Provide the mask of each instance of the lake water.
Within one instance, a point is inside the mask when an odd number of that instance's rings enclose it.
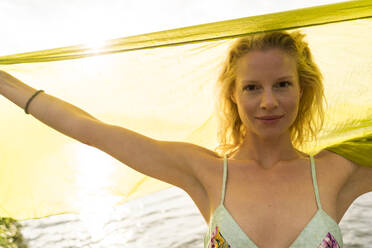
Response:
[[[40,219],[21,221],[23,235],[30,248],[134,248],[203,248],[203,238],[208,227],[196,206],[188,195],[181,188],[173,187],[114,208],[105,222],[98,213],[96,218],[86,218],[73,214],[67,214],[52,216]],[[340,224],[344,239],[345,248],[357,248],[372,247],[372,192],[358,198],[347,211]]]

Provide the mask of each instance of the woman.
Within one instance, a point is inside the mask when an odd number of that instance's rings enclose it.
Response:
[[[321,74],[314,62],[307,44],[299,32],[271,32],[238,39],[230,51],[219,80],[219,100],[217,106],[220,110],[220,145],[213,151],[188,143],[155,140],[124,128],[104,123],[78,108],[52,96],[33,89],[5,72],[0,71],[0,93],[47,125],[83,143],[97,148],[109,154],[130,167],[142,173],[182,188],[190,195],[209,225],[209,230],[205,237],[205,247],[342,247],[342,238],[338,224],[351,203],[361,194],[372,191],[372,168],[361,166],[327,150],[321,151],[313,157],[302,152],[298,149],[305,142],[314,138],[321,127],[323,112],[322,106],[323,94]]]

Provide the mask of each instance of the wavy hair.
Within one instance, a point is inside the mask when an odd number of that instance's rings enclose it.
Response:
[[[237,106],[232,100],[230,96],[232,95],[236,85],[236,79],[237,63],[240,58],[251,51],[278,48],[294,58],[296,62],[299,79],[299,85],[303,92],[299,104],[298,113],[296,119],[289,129],[291,141],[294,147],[300,149],[304,142],[315,140],[318,133],[322,128],[324,120],[323,99],[325,101],[323,83],[323,77],[319,68],[315,63],[307,42],[304,39],[305,35],[299,31],[295,31],[290,33],[286,31],[274,31],[250,35],[237,39],[230,48],[226,59],[223,65],[215,88],[216,92],[215,113],[217,117],[218,127],[217,140],[218,138],[218,145],[214,150],[220,155],[228,154],[237,150],[243,141],[246,131],[238,112]]]

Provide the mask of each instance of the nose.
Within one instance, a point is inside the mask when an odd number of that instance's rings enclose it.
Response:
[[[278,102],[275,96],[271,90],[269,89],[267,90],[265,90],[262,94],[260,105],[260,108],[268,110],[277,108],[278,106]]]

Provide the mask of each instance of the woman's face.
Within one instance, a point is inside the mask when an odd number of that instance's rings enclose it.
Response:
[[[299,85],[295,59],[279,49],[269,49],[264,51],[258,50],[252,51],[243,56],[237,63],[236,87],[231,98],[236,103],[240,117],[244,125],[247,129],[247,133],[251,133],[264,138],[276,137],[286,132],[289,132],[289,128],[295,120],[298,112],[299,101],[302,94]]]

